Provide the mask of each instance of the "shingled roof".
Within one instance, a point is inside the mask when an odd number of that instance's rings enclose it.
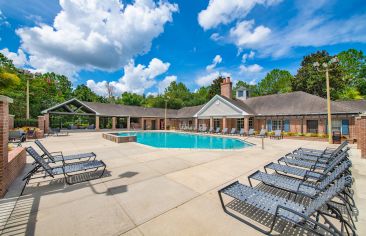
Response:
[[[351,109],[355,112],[359,113],[363,113],[366,112],[366,100],[351,100],[347,101],[336,101],[336,103],[338,103]]]
[[[327,114],[327,103],[326,99],[310,94],[300,91],[295,92],[281,94],[277,94],[250,98],[244,101],[237,101],[244,103],[254,111],[256,115],[260,116],[269,115],[302,115],[323,114]],[[331,110],[332,114],[357,113],[355,110],[348,107],[343,104],[332,101],[331,104]]]

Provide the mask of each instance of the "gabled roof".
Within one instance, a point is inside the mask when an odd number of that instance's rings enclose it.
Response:
[[[252,109],[258,115],[300,115],[323,114],[327,114],[327,100],[318,96],[317,96],[300,91],[295,92],[281,94],[278,94],[248,98],[247,100],[241,101]],[[354,110],[342,104],[332,101],[331,104],[331,110],[332,114],[356,113]]]
[[[202,108],[205,104],[201,105],[188,107],[184,107],[178,110],[177,114],[177,118],[192,118],[198,111],[202,109]]]
[[[366,100],[350,100],[348,101],[336,101],[336,103],[338,103],[351,109],[355,112],[362,113],[366,112]]]

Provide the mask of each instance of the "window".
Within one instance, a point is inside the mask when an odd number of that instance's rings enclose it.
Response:
[[[214,119],[214,127],[215,129],[219,127],[220,127],[220,119]]]
[[[307,123],[307,133],[318,133],[318,120],[308,120],[306,121]]]
[[[283,120],[272,120],[272,130],[284,130]]]
[[[341,120],[332,120],[332,131],[341,131],[341,127],[342,123]]]
[[[249,119],[249,129],[253,129],[254,127],[254,119],[255,118],[251,117]]]
[[[239,90],[238,93],[238,97],[243,97],[244,93],[242,90]]]
[[[237,129],[238,130],[239,130],[243,128],[244,128],[244,118],[241,118],[237,119],[237,127],[236,125]]]

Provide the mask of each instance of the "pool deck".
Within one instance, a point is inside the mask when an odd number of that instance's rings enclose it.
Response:
[[[43,144],[51,151],[62,151],[66,154],[92,151],[107,164],[107,170],[103,178],[69,186],[64,183],[62,176],[55,179],[50,178],[34,180],[28,185],[23,196],[19,197],[22,182],[19,177],[4,198],[0,200],[0,235],[160,235],[263,235],[254,229],[224,213],[220,204],[217,190],[236,180],[247,183],[247,176],[259,169],[263,170],[264,165],[301,146],[322,149],[330,145],[324,142],[318,142],[298,140],[271,140],[266,137],[264,150],[261,149],[261,139],[251,137],[246,140],[258,145],[238,150],[158,149],[134,143],[115,143],[102,138],[102,133],[93,132],[91,133],[73,133],[65,137],[49,137],[42,140]],[[353,144],[350,152],[353,163],[352,173],[356,181],[353,187],[360,212],[358,224],[358,235],[366,235],[366,160],[360,160],[360,153]],[[31,167],[32,160],[28,156],[26,171]],[[22,146],[35,145],[31,141]]]

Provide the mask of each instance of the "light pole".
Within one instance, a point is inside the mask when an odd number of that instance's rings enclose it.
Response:
[[[22,73],[26,75],[27,82],[26,83],[26,119],[29,119],[30,117],[29,99],[29,83],[30,77],[31,75],[34,80],[35,76],[39,76],[40,74],[41,73],[36,73],[32,74],[30,71],[26,70],[21,70]]]
[[[326,76],[326,80],[327,100],[327,108],[328,130],[328,140],[331,145],[332,141],[332,128],[331,111],[331,107],[330,90],[329,75],[329,71],[331,71],[335,68],[328,68],[333,64],[334,64],[338,62],[338,58],[337,57],[333,57],[330,61],[326,63],[327,62],[322,63],[323,70],[320,69],[320,63],[318,62],[314,62],[313,65],[319,72],[325,72]]]
[[[167,129],[167,105],[169,97],[166,97],[164,101],[165,101],[165,112],[164,127],[165,132]]]

